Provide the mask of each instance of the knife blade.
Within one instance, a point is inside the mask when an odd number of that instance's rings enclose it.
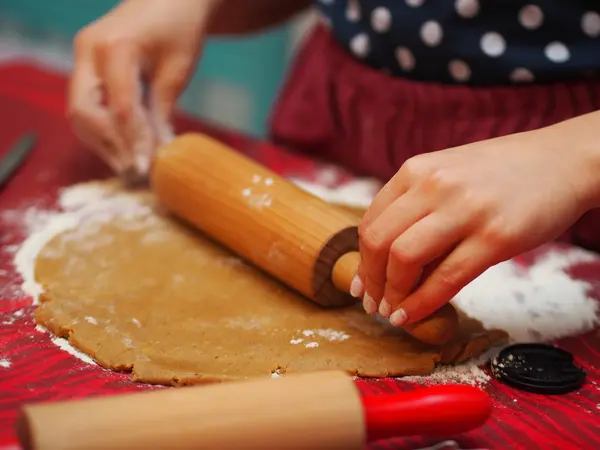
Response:
[[[11,147],[7,154],[0,162],[0,189],[6,183],[22,164],[33,149],[37,141],[37,134],[33,132],[28,132],[19,138]]]

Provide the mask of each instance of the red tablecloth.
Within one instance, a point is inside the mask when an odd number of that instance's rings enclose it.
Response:
[[[29,298],[12,298],[19,280],[11,264],[10,246],[19,243],[23,238],[16,228],[10,228],[0,222],[0,295],[0,316],[0,357],[11,361],[10,367],[0,367],[0,450],[14,440],[13,425],[19,406],[24,403],[86,397],[151,388],[130,382],[128,375],[115,373],[84,363],[56,347],[47,335],[34,331],[31,302]],[[70,132],[64,117],[66,80],[63,76],[36,69],[26,64],[0,67],[0,155],[25,131],[36,130],[40,137],[39,145],[16,176],[0,193],[0,210],[10,210],[29,203],[41,207],[53,207],[57,189],[70,184],[109,175],[107,171],[94,156],[80,147]],[[461,436],[443,437],[456,440],[462,448],[591,449],[600,447],[600,391],[597,385],[600,381],[600,332],[594,331],[583,336],[562,340],[560,345],[574,353],[588,374],[588,381],[580,391],[563,396],[547,397],[520,392],[491,381],[485,387],[496,401],[492,419],[480,429]],[[177,123],[179,131],[194,129],[212,133],[236,148],[258,159],[280,173],[287,175],[306,175],[314,173],[320,166],[314,162],[230,131],[218,130],[181,116]],[[356,381],[365,396],[415,388],[408,383],[382,379],[374,381]],[[373,449],[412,449],[425,447],[444,440],[437,438],[398,439],[374,444]],[[589,280],[595,288],[595,296],[600,299],[600,263],[578,265],[572,272],[573,277]],[[18,309],[25,313],[18,317],[13,316]]]

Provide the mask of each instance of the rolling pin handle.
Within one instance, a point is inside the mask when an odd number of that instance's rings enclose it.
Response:
[[[343,255],[338,259],[333,267],[331,276],[334,286],[339,290],[346,293],[350,293],[351,284],[359,266],[360,258],[360,252],[352,251]]]
[[[361,399],[364,411],[368,441],[372,441],[395,437],[415,435],[442,435],[447,436],[459,434],[477,428],[485,423],[491,415],[493,404],[488,394],[476,387],[463,385],[444,385],[419,389],[394,395],[376,396],[363,396]]]

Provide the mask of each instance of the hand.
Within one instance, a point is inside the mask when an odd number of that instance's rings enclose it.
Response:
[[[147,175],[155,146],[170,139],[170,116],[177,98],[186,85],[198,55],[210,12],[218,0],[125,0],[106,15],[79,32],[74,41],[75,64],[69,88],[69,115],[76,135],[118,173],[133,169],[141,175]],[[149,107],[144,96],[143,82],[148,83]]]
[[[407,161],[377,195],[359,227],[361,263],[353,285],[353,295],[362,297],[365,310],[370,314],[377,311],[395,326],[404,326],[425,318],[449,301],[466,285],[490,267],[558,237],[590,207],[583,174],[588,173],[585,160],[570,146],[553,137],[554,133],[546,129],[505,137],[415,157]]]

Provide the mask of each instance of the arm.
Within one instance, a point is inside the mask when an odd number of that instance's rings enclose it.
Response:
[[[209,32],[210,35],[235,35],[252,33],[257,32],[272,26],[278,25],[305,10],[313,3],[311,0],[221,0],[215,8],[213,15],[210,21]]]
[[[571,161],[577,175],[576,183],[581,186],[577,191],[582,192],[581,197],[578,201],[584,211],[600,207],[600,110],[562,122],[534,132],[546,137],[548,144],[556,151],[564,151],[572,156]]]

